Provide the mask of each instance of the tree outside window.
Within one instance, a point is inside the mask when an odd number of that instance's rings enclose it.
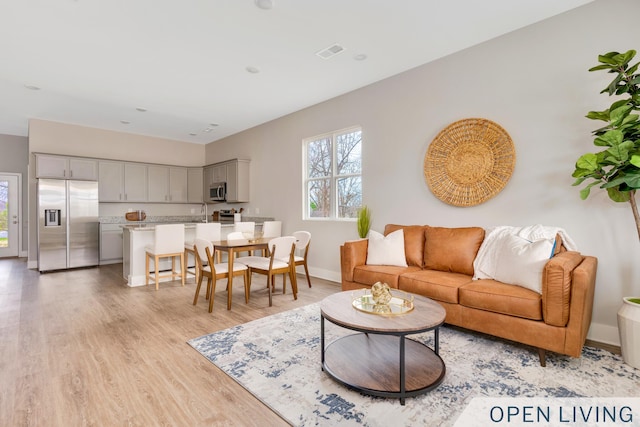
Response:
[[[362,168],[361,154],[362,144],[362,132],[360,128],[353,128],[346,130],[340,131],[304,140],[306,158],[304,174],[305,178],[305,218],[356,218],[358,209],[362,206],[362,182],[361,178]]]

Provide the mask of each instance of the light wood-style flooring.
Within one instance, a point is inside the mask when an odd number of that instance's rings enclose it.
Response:
[[[250,303],[245,306],[242,279],[235,280],[232,311],[226,311],[226,280],[218,281],[213,314],[208,312],[208,302],[203,288],[197,307],[192,305],[195,288],[193,275],[183,288],[179,282],[161,283],[159,292],[153,286],[129,288],[121,276],[122,264],[94,268],[42,274],[26,268],[26,259],[0,259],[0,426],[279,426],[287,423],[187,344],[188,339],[322,300],[325,296],[340,291],[340,284],[312,278],[313,287],[309,289],[303,276],[298,276],[299,287],[298,300],[294,302],[289,285],[286,294],[282,295],[282,281],[278,278],[272,307],[268,307],[265,276],[254,275]]]

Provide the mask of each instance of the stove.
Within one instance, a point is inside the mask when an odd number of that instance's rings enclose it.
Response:
[[[220,210],[219,217],[219,222],[222,224],[234,224],[234,211],[230,210]]]

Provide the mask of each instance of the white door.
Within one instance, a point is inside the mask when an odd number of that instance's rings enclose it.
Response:
[[[13,257],[18,256],[19,252],[19,199],[18,175],[10,174],[0,174],[0,257]]]

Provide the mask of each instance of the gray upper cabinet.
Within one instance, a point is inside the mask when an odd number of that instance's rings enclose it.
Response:
[[[98,181],[98,160],[51,155],[36,154],[36,178],[54,178],[63,179],[86,180]]]
[[[112,161],[99,161],[99,198],[100,202],[120,202],[124,201],[124,163]]]
[[[212,168],[212,183],[226,182],[228,180],[227,167],[227,163],[226,163],[218,165],[214,165]]]
[[[250,167],[250,160],[237,160],[229,161],[226,165],[227,181],[227,202],[232,203],[249,202],[250,194],[249,195]]]
[[[164,166],[153,166],[149,165],[147,169],[148,173],[148,202],[164,202],[168,201],[169,193],[169,168]]]
[[[182,203],[187,202],[187,193],[188,177],[186,168],[165,166],[148,165],[148,202],[159,202]]]
[[[204,200],[209,200],[209,188],[211,184],[222,182],[226,182],[227,194],[227,202],[232,203],[249,202],[250,164],[250,160],[235,159],[203,167],[203,182],[204,186],[203,191]]]
[[[204,184],[203,172],[204,172],[203,168],[188,168],[187,173],[187,192],[188,190],[187,201],[190,203],[202,203],[204,199],[203,200],[204,193],[203,182]]]
[[[134,163],[125,163],[124,168],[124,202],[147,202],[147,165]]]
[[[160,165],[121,161],[84,158],[35,153],[35,170],[37,178],[48,178],[90,180],[99,181],[99,202],[123,202],[192,203],[203,203],[203,168]]]
[[[143,164],[119,162],[117,161],[99,161],[99,198],[100,202],[147,202],[147,166]]]

